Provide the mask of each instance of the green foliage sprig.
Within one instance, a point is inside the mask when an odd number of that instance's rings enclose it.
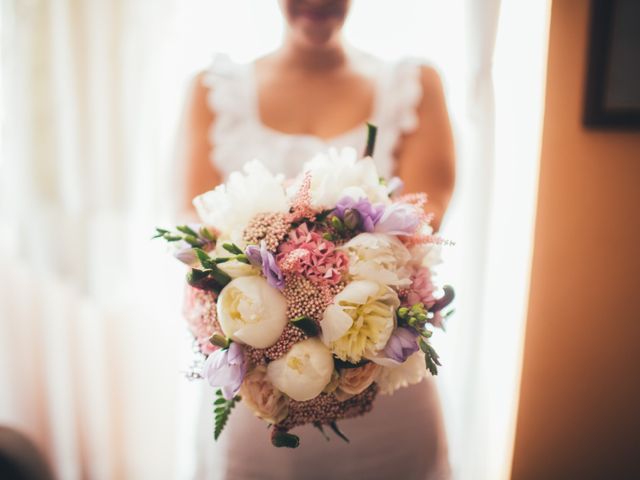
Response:
[[[176,226],[176,231],[172,232],[172,231],[160,228],[156,228],[156,232],[152,238],[154,239],[161,238],[168,242],[184,241],[193,247],[201,248],[216,241],[215,235],[206,227],[200,227],[197,232],[192,228],[187,225]]]
[[[397,310],[398,324],[414,329],[420,336],[418,341],[420,349],[425,353],[425,365],[428,371],[434,376],[438,374],[438,368],[441,364],[437,353],[431,345],[429,340],[434,333],[426,327],[432,314],[427,311],[422,303],[417,303],[410,307],[401,307]]]
[[[214,439],[217,440],[222,432],[227,422],[232,410],[241,399],[239,395],[228,401],[223,395],[222,390],[216,390],[216,399],[214,402],[214,418],[215,422],[214,435]]]

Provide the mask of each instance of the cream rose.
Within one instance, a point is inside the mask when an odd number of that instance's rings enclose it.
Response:
[[[395,365],[382,367],[379,369],[375,380],[379,387],[382,394],[391,394],[397,389],[418,383],[426,377],[428,373],[425,364],[425,359],[423,351],[418,351],[410,356],[405,362]]]
[[[346,252],[349,258],[349,274],[355,279],[369,280],[388,285],[399,287],[405,287],[411,284],[410,276],[411,270],[407,265],[411,258],[411,254],[401,241],[394,236],[377,233],[361,233],[343,245],[340,249]]]
[[[336,397],[339,401],[344,401],[353,396],[361,393],[369,387],[374,381],[381,367],[374,363],[370,362],[358,368],[347,368],[341,370],[338,382],[337,387],[334,393]]]
[[[243,401],[258,417],[272,424],[277,424],[286,418],[288,414],[288,398],[278,390],[274,386],[267,378],[267,368],[264,366],[260,366],[247,373],[243,381],[240,391]]]
[[[385,346],[395,326],[395,311],[400,306],[400,301],[397,295],[390,287],[368,280],[350,282],[342,291],[335,296],[332,304],[327,307],[320,323],[323,341],[337,357],[344,361],[355,363],[359,362],[363,357],[375,357]]]
[[[331,380],[334,369],[333,358],[330,351],[318,340],[313,337],[295,344],[284,357],[271,362],[268,366],[268,377],[277,388],[296,401],[304,401],[309,400],[319,395]]]
[[[247,276],[237,278],[228,283],[221,292],[217,301],[217,317],[224,334],[233,340],[257,348],[265,348],[275,344],[287,324],[286,301],[277,289],[269,285],[265,278],[258,276]]]

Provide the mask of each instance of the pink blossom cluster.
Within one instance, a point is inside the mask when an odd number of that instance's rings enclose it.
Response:
[[[281,270],[285,273],[301,275],[318,284],[338,284],[348,269],[348,257],[344,252],[336,250],[336,245],[315,231],[309,229],[308,225],[304,223],[289,233],[288,239],[279,246],[276,259]]]

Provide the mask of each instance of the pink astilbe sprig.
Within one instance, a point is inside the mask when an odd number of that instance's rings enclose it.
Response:
[[[400,238],[407,247],[422,244],[429,244],[453,246],[455,242],[431,233],[431,223],[434,217],[433,213],[424,211],[424,208],[427,203],[428,198],[425,193],[412,193],[403,195],[398,198],[398,202],[402,202],[413,205],[421,210],[420,224],[416,231],[415,235]]]
[[[454,246],[455,242],[451,240],[441,237],[437,235],[429,234],[419,234],[411,237],[405,238],[402,239],[405,245],[405,246],[409,247],[421,244],[428,244],[448,246]]]
[[[322,237],[319,233],[309,229],[308,225],[305,223],[290,232],[286,241],[280,244],[276,258],[279,267],[285,274],[298,274],[303,276],[315,283],[322,284],[338,284],[348,269],[348,256],[343,252],[337,250],[334,243]]]
[[[418,208],[423,209],[427,202],[428,198],[426,193],[421,192],[419,193],[410,193],[401,195],[396,201],[409,204],[416,206]]]
[[[311,206],[312,199],[310,190],[311,186],[311,176],[310,172],[305,172],[304,176],[299,189],[291,201],[291,207],[290,212],[287,216],[287,221],[291,223],[299,221],[303,219],[315,220],[318,211]]]

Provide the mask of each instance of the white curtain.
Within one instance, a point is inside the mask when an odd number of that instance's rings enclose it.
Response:
[[[149,238],[154,226],[169,224],[177,190],[173,149],[181,107],[190,77],[207,63],[213,51],[224,51],[239,60],[249,60],[277,46],[283,27],[274,1],[171,0],[5,0],[2,4],[2,151],[0,184],[0,422],[26,431],[47,454],[60,478],[183,478],[178,467],[177,439],[189,432],[176,412],[182,407],[180,370],[186,366],[188,338],[179,316],[181,269]],[[445,363],[439,378],[456,478],[491,479],[508,477],[526,297],[543,80],[546,4],[513,0],[397,0],[356,0],[346,30],[347,40],[382,57],[419,56],[433,62],[443,74],[458,145],[458,182],[443,233],[458,244],[447,252],[443,278],[457,286],[457,312],[446,332],[435,339]],[[497,86],[494,102],[492,72]]]

